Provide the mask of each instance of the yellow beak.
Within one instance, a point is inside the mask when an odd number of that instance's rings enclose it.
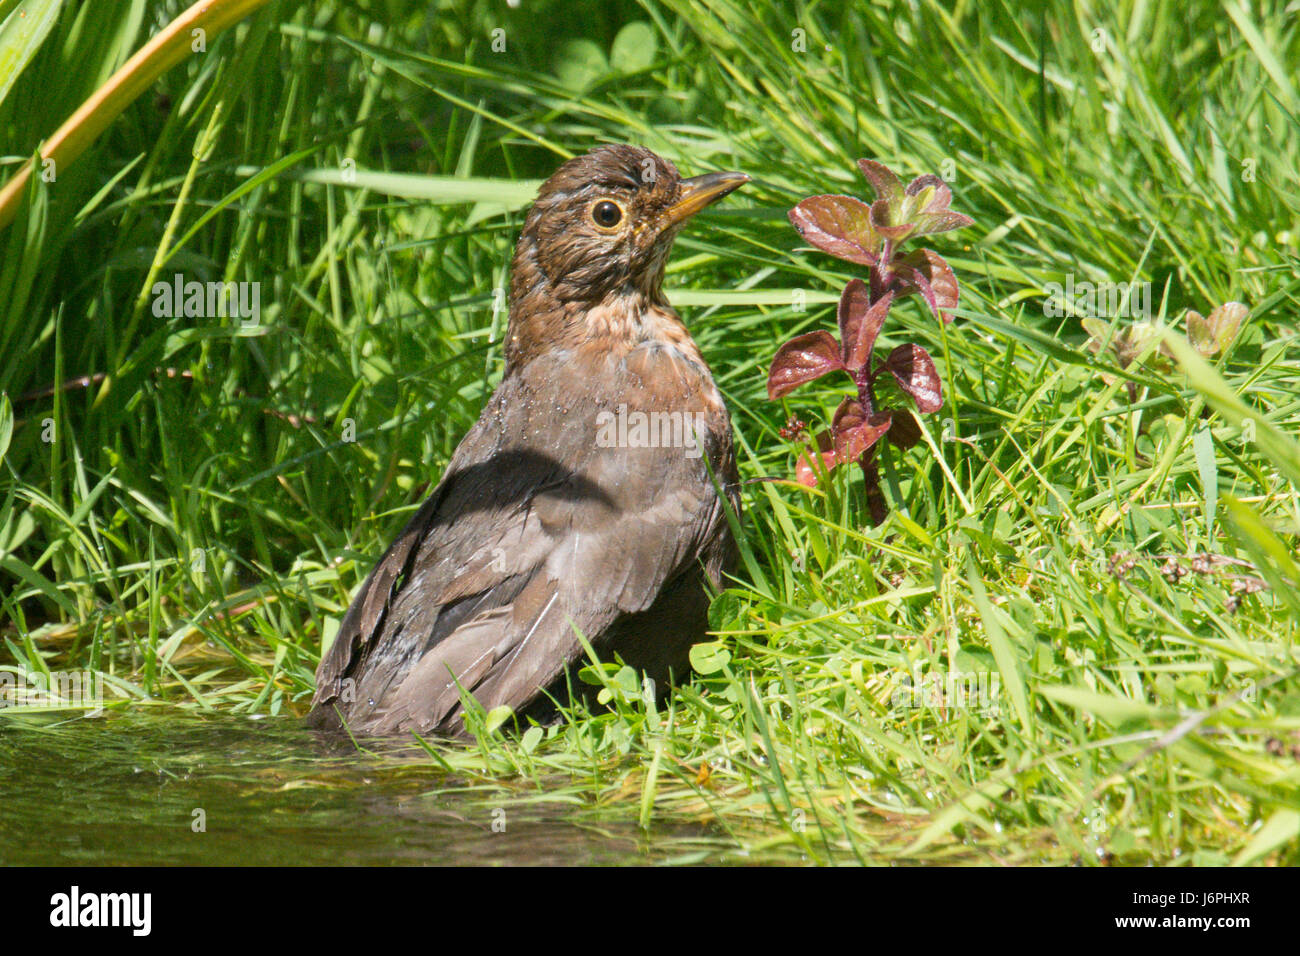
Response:
[[[712,203],[724,197],[751,179],[749,175],[738,172],[715,172],[680,181],[681,194],[678,200],[665,211],[666,225],[671,226],[681,223]]]

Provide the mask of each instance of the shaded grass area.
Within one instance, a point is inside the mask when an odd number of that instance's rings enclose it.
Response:
[[[0,632],[9,673],[89,669],[104,674],[112,706],[287,715],[305,708],[318,655],[375,557],[428,491],[500,375],[506,267],[532,183],[598,141],[638,141],[690,172],[740,168],[756,181],[679,238],[667,282],[733,410],[744,478],[788,476],[798,449],[777,435],[790,414],[824,426],[842,393],[831,381],[770,404],[763,389],[770,355],[790,335],[831,325],[844,264],[802,247],[784,211],[815,192],[869,193],[852,160],[875,156],[906,175],[941,172],[976,226],[934,242],[963,283],[956,323],[942,329],[914,299],[894,310],[880,348],[915,339],[936,357],[947,385],[943,412],[924,418],[925,442],[883,463],[893,516],[872,530],[860,486],[846,470],[818,492],[772,482],[746,484],[744,566],[710,612],[716,639],[695,654],[700,674],[659,711],[616,661],[589,668],[610,704],[519,735],[484,729],[472,749],[429,743],[429,759],[476,786],[655,823],[711,821],[749,851],[821,860],[1177,863],[1296,862],[1300,817],[1300,680],[1297,676],[1300,360],[1296,345],[1300,171],[1297,26],[1280,6],[1051,4],[762,5],[712,0],[607,4],[275,3],[171,72],[54,184],[34,179],[27,208],[0,239],[0,381],[13,413],[0,421]],[[1228,355],[1168,376],[1116,368],[1087,351],[1078,317],[1048,315],[1046,285],[1074,281],[1151,282],[1154,317],[1180,331],[1184,313],[1239,299],[1252,313]],[[181,4],[125,2],[96,11],[99,29],[84,29],[89,5],[71,4],[0,109],[3,151],[17,163]],[[155,313],[151,287],[174,277],[260,283],[259,320]]]

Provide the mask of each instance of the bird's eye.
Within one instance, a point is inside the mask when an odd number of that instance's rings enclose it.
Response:
[[[624,213],[622,208],[616,201],[605,199],[594,203],[590,210],[592,221],[599,227],[603,229],[612,229],[622,221]]]

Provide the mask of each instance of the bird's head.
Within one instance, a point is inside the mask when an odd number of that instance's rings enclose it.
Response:
[[[673,239],[686,220],[706,206],[723,197],[751,179],[743,173],[717,172],[683,180],[672,163],[643,148],[627,145],[605,145],[564,163],[543,185],[527,217],[517,245],[512,270],[512,324],[518,307],[549,312],[555,306],[593,308],[619,295],[659,302],[664,269]]]

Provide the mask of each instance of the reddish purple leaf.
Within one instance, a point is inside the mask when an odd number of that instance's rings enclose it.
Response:
[[[896,270],[895,274],[904,286],[904,290],[901,295],[917,292],[924,298],[934,314],[946,323],[950,320],[939,310],[937,296],[925,275],[920,270],[903,267]]]
[[[912,236],[923,236],[952,230],[973,224],[973,220],[968,216],[950,211],[951,191],[947,185],[940,177],[933,175],[924,175],[912,181],[905,190],[910,202],[904,205],[904,215],[916,225]]]
[[[907,186],[905,192],[908,197],[916,197],[929,187],[933,187],[934,191],[929,200],[916,211],[926,214],[940,213],[947,211],[951,200],[951,191],[945,182],[938,176],[932,174],[928,174],[916,178]]]
[[[870,307],[870,293],[863,279],[854,278],[844,287],[837,309],[837,319],[846,367],[852,368],[850,358],[858,339],[863,332],[861,321]]]
[[[843,447],[843,442],[840,438],[840,434],[849,432],[867,421],[868,417],[865,408],[857,399],[846,396],[837,408],[832,420],[832,432],[835,438],[836,451]]]
[[[859,159],[858,166],[877,194],[877,198],[894,205],[902,201],[904,194],[904,190],[901,182],[895,174],[885,165],[876,161],[865,159]]]
[[[882,236],[895,242],[901,242],[910,236],[915,230],[915,224],[910,222],[895,222],[897,210],[889,205],[886,200],[881,199],[873,203],[870,207],[870,220],[872,228]]]
[[[974,220],[966,215],[950,211],[944,211],[932,214],[920,213],[913,217],[916,221],[916,227],[912,235],[917,236],[931,235],[965,227],[973,224]]]
[[[870,267],[877,263],[881,240],[872,228],[869,207],[860,200],[850,196],[836,195],[819,195],[803,200],[788,213],[789,219],[801,236],[811,245],[836,257]]]
[[[815,487],[818,483],[818,477],[812,462],[808,456],[802,454],[796,463],[795,476],[799,483],[808,487]],[[832,451],[821,453],[823,469],[829,472],[842,463],[839,459],[836,452]]]
[[[895,258],[893,264],[896,277],[895,288],[899,297],[919,292],[926,300],[933,313],[945,323],[952,322],[951,310],[955,308],[959,300],[959,290],[955,275],[944,259],[930,249],[920,249],[906,255]]]
[[[816,454],[820,456],[822,469],[829,472],[842,463],[837,452],[832,446],[831,438],[824,432],[819,432],[815,438],[817,450],[810,445],[806,454],[800,455],[796,463],[795,476],[798,482],[808,487],[815,487],[818,482],[817,470],[814,466],[812,455]]]
[[[921,430],[915,418],[910,414],[902,410],[892,410],[890,413],[892,417],[892,423],[888,435],[889,441],[897,447],[904,450],[909,449],[917,444],[921,439]]]
[[[772,362],[767,383],[769,399],[774,400],[783,396],[799,385],[816,379],[830,372],[844,369],[839,344],[828,331],[818,330],[795,337],[785,343],[778,351]]]
[[[939,410],[943,403],[941,382],[936,368],[925,348],[912,344],[906,344],[893,349],[883,366],[888,369],[901,387],[914,401],[921,413],[931,413]]]
[[[869,363],[873,347],[894,296],[890,291],[873,305],[866,284],[860,279],[854,279],[846,286],[841,298],[838,310],[838,319],[841,336],[843,362],[849,372],[856,373]]]
[[[846,397],[837,409],[832,424],[836,452],[841,461],[855,461],[890,430],[891,415],[885,411],[867,417],[865,409],[857,399]]]

